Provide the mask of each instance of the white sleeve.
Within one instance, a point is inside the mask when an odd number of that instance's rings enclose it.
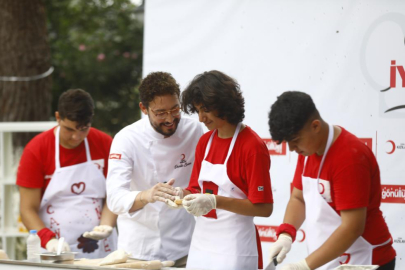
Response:
[[[130,141],[119,133],[115,137],[111,146],[108,167],[108,172],[106,184],[107,196],[107,204],[110,210],[117,215],[122,214],[128,214],[128,213],[134,202],[136,197],[141,191],[131,191],[130,186],[132,179],[133,163],[133,159],[129,150],[133,148]]]

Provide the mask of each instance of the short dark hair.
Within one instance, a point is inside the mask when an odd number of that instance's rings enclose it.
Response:
[[[59,115],[62,120],[66,118],[71,121],[77,122],[79,127],[87,126],[92,120],[94,113],[94,103],[92,98],[90,94],[85,91],[81,89],[71,89],[64,92],[59,98],[58,107],[58,111]]]
[[[180,89],[179,85],[170,73],[164,72],[152,72],[147,75],[142,81],[139,87],[140,96],[140,100],[147,109],[149,107],[149,103],[153,101],[156,96],[171,95],[177,95],[177,97],[180,97]]]
[[[319,113],[310,95],[297,91],[287,91],[280,95],[272,106],[269,115],[269,120],[268,122],[272,139],[279,143],[283,141],[290,141],[304,126],[307,122],[315,117],[320,117]]]
[[[204,106],[207,110],[216,112],[218,117],[232,124],[237,124],[243,120],[245,116],[244,101],[240,87],[236,80],[219,71],[213,70],[211,71],[205,72],[194,77],[194,78],[182,93],[182,110],[188,114],[197,112],[196,111],[195,105],[199,105]]]

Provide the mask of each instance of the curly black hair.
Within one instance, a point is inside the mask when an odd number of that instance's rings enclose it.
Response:
[[[284,141],[289,141],[294,138],[309,120],[315,117],[320,117],[319,113],[310,95],[297,91],[287,91],[278,97],[276,102],[271,107],[269,114],[269,120],[268,122],[272,139],[279,144]]]
[[[170,73],[164,72],[152,72],[147,75],[142,81],[139,87],[140,96],[140,100],[147,109],[149,107],[149,103],[153,101],[156,96],[171,95],[177,95],[177,97],[180,97],[180,89],[179,85]]]
[[[77,123],[77,128],[83,127],[88,125],[92,120],[94,113],[94,103],[91,95],[87,92],[81,89],[69,89],[61,94],[59,98],[58,105],[58,112],[61,119],[63,120],[66,118]]]
[[[194,78],[183,92],[181,96],[182,104],[182,109],[185,113],[189,114],[197,112],[195,105],[204,106],[206,110],[215,112],[217,117],[223,119],[232,124],[237,124],[243,121],[245,114],[244,104],[245,104],[239,84],[234,79],[219,71],[214,70],[205,72],[194,77]]]

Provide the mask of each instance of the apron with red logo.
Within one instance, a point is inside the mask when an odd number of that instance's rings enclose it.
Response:
[[[325,158],[333,140],[334,129],[332,125],[329,125],[329,132],[327,144],[320,165],[317,179],[310,178],[303,175],[302,174],[303,194],[305,202],[306,215],[307,245],[309,254],[310,254],[319,248],[332,234],[341,224],[341,218],[325,200],[320,193],[320,189],[322,189],[319,178]],[[360,236],[342,255],[317,269],[325,270],[328,269],[334,269],[342,264],[359,265],[372,265],[372,254],[373,248],[390,243],[391,239],[379,245],[372,245],[362,237]],[[304,172],[305,168],[307,159],[305,159]]]
[[[241,215],[219,209],[215,209],[205,216],[197,217],[196,224],[187,261],[187,268],[197,268],[225,270],[229,269],[236,270],[245,270],[258,269],[258,257],[255,226],[253,222],[253,217]],[[242,123],[238,123],[237,127],[228,151],[224,164],[213,164],[205,160],[208,154],[214,136],[216,131],[213,132],[207,146],[198,181],[203,193],[210,193],[226,197],[241,199],[247,199],[247,197],[237,186],[232,183],[227,174],[227,163],[232,151]]]
[[[83,237],[82,234],[86,231],[91,231],[94,227],[99,225],[106,191],[105,178],[101,171],[92,162],[87,138],[84,139],[87,161],[83,163],[64,167],[60,167],[59,150],[59,126],[55,135],[55,170],[51,180],[43,196],[40,207],[39,215],[46,227],[53,231],[59,237],[64,237],[66,242],[70,245],[71,251],[78,252],[77,257],[96,258],[100,258],[104,257],[116,249],[116,240],[117,236],[115,230],[109,238],[99,241]]]

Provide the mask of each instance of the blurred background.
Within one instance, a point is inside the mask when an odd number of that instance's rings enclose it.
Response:
[[[72,88],[80,88],[90,93],[95,101],[95,116],[91,125],[113,136],[122,128],[140,118],[139,99],[137,90],[142,74],[144,4],[142,0],[56,0],[0,0],[0,121],[3,125],[0,132],[0,249],[6,250],[11,259],[25,259],[27,233],[19,216],[19,196],[15,181],[15,174],[23,148],[38,132],[49,129],[55,122],[54,114],[57,109],[58,99],[61,93]],[[8,123],[28,122],[51,121],[44,127],[7,126]]]
[[[57,109],[58,98],[61,93],[72,88],[82,88],[91,94],[96,106],[93,126],[106,132],[113,136],[122,128],[140,118],[137,88],[142,74],[143,30],[143,19],[144,9],[143,1],[119,0],[90,0],[86,1],[74,0],[21,0],[17,1],[3,0],[0,4],[0,76],[5,77],[27,77],[36,74],[42,74],[53,67],[53,73],[42,80],[20,81],[10,81],[0,80],[0,122],[19,121],[46,121],[54,119],[54,113]],[[15,145],[24,146],[34,134],[17,134],[13,141]],[[1,14],[11,14],[11,16],[1,16]]]

